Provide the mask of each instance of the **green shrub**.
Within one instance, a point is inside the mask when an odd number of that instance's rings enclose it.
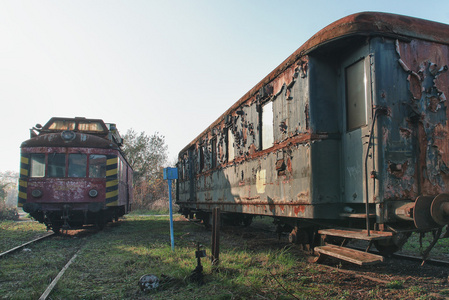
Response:
[[[16,207],[13,207],[7,206],[2,202],[0,202],[0,220],[17,220],[19,219],[19,215]]]

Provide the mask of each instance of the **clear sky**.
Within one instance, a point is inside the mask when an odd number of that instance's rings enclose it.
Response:
[[[1,114],[0,120],[1,140],[0,171],[19,170],[19,144],[29,138],[29,129],[37,123],[45,124],[52,116],[97,118],[116,124],[122,135],[131,128],[138,132],[145,131],[148,135],[158,132],[164,136],[169,149],[170,162],[174,161],[178,152],[316,32],[336,20],[350,14],[363,11],[383,11],[449,23],[449,0],[428,1],[366,0],[347,1],[229,0],[224,1],[202,0],[90,0],[54,0],[0,0],[0,92]]]

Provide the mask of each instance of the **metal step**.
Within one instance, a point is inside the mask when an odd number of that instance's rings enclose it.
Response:
[[[343,229],[324,229],[318,231],[319,234],[324,235],[334,236],[347,238],[352,239],[356,239],[370,241],[379,240],[383,240],[391,238],[394,234],[391,232],[377,231],[371,230],[369,236],[366,230]]]
[[[338,246],[329,244],[330,245],[320,246],[313,249],[317,252],[319,256],[315,260],[315,262],[319,262],[327,256],[334,257],[338,259],[347,261],[361,266],[367,265],[371,265],[379,263],[384,261],[384,258],[381,256],[353,249]]]

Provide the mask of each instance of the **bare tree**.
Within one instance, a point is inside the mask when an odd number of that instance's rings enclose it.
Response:
[[[162,176],[162,167],[167,163],[167,147],[165,144],[165,138],[157,132],[149,136],[144,132],[138,133],[130,128],[124,136],[124,144],[123,148],[124,154],[134,171],[134,202],[133,206],[136,208],[149,208],[153,202],[166,195],[166,188]]]
[[[149,136],[142,132],[139,134],[130,128],[124,136],[124,143],[123,150],[127,159],[134,171],[134,182],[136,183],[145,180],[145,181],[152,180],[160,170],[160,168],[167,162],[167,147],[165,144],[165,137],[156,132],[153,135]]]
[[[0,172],[0,220],[8,219],[10,220],[14,220],[18,219],[17,204],[17,186],[19,175],[17,172],[9,171],[4,172]]]
[[[17,200],[13,203],[10,201],[12,197],[17,194],[17,184],[19,176],[20,175],[16,172],[12,171],[7,171],[3,172],[0,172],[0,201],[9,206],[13,206],[15,205]]]

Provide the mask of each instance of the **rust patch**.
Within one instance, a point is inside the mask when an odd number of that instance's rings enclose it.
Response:
[[[297,195],[297,199],[299,203],[309,204],[309,191],[307,191],[305,192],[300,193]]]
[[[304,205],[298,205],[293,207],[294,213],[297,216],[299,213],[304,214],[305,212],[306,206]]]
[[[396,51],[399,56],[398,61],[404,71],[408,73],[409,90],[412,95],[411,100],[411,107],[419,122],[418,129],[419,152],[420,156],[419,161],[421,192],[425,194],[439,193],[447,189],[445,184],[448,179],[443,178],[443,174],[449,174],[449,169],[446,164],[449,160],[449,146],[446,139],[448,112],[446,108],[446,95],[449,91],[447,69],[449,51],[448,47],[443,47],[439,44],[415,40],[408,43],[401,43],[396,40]],[[404,173],[394,165],[389,165],[390,174],[401,177]],[[409,138],[409,134],[401,130],[401,135]]]
[[[293,172],[292,168],[292,164],[291,159],[289,156],[287,159],[287,169],[289,173],[292,173]]]

